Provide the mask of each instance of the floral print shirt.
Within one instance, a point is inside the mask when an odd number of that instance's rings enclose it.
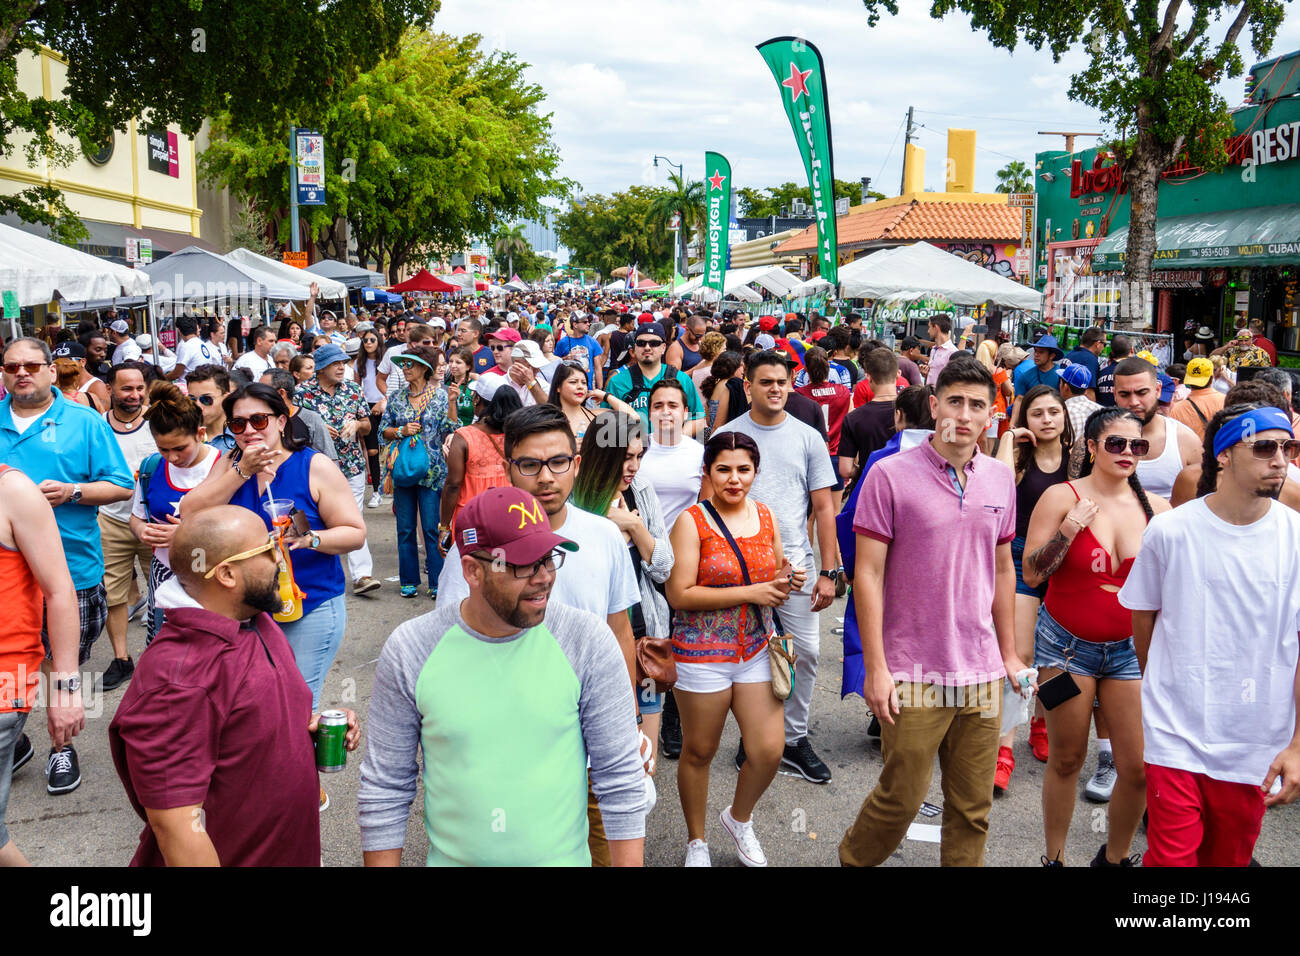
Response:
[[[422,394],[430,396],[422,411],[417,410],[411,400],[409,389],[403,388],[394,393],[390,392],[387,406],[380,424],[380,442],[386,429],[399,428],[411,422],[417,422],[421,425],[420,436],[424,442],[431,467],[419,487],[441,489],[447,474],[447,466],[441,451],[444,439],[460,427],[459,422],[449,417],[448,396],[446,389],[429,383]]]
[[[322,388],[317,378],[313,377],[299,386],[295,394],[295,401],[299,406],[318,413],[327,425],[341,432],[347,420],[369,421],[369,407],[364,400],[361,387],[357,382],[344,380],[337,386],[332,396]],[[338,456],[337,463],[344,476],[350,479],[366,470],[366,456],[363,439],[356,437],[346,441],[340,436],[334,439]]]

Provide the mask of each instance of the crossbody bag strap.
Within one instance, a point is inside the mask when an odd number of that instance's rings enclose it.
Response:
[[[742,553],[727,526],[711,502],[705,500],[700,502],[701,505],[713,519],[737,558],[746,585],[752,584],[747,565]],[[771,609],[775,630],[779,633],[784,633],[777,609],[773,607]],[[762,609],[755,606],[759,611],[761,623]]]

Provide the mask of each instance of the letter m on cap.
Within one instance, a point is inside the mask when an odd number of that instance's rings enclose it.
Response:
[[[518,503],[510,505],[507,509],[508,514],[517,511],[520,517],[518,529],[522,531],[528,524],[544,523],[545,519],[539,504],[533,499],[531,512],[525,504]]]

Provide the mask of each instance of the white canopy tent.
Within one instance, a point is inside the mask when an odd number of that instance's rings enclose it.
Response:
[[[622,279],[618,279],[602,287],[601,291],[608,292],[622,292],[627,291],[627,286],[625,280]]]
[[[521,281],[517,282],[512,280],[506,283],[503,288],[508,291],[519,292],[521,293],[530,291],[530,287],[525,283]]]
[[[0,289],[16,291],[19,307],[43,305],[52,301],[57,295],[70,302],[107,299],[123,296],[147,295],[153,290],[147,273],[101,259],[10,226],[0,224]]]
[[[450,284],[459,286],[463,294],[468,294],[472,295],[475,291],[475,280],[473,274],[466,272],[436,276],[441,280]]]
[[[800,282],[787,294],[792,297],[796,297],[823,294],[832,290],[831,284],[819,276]]]
[[[942,296],[957,305],[976,306],[988,301],[1005,308],[1037,311],[1042,309],[1042,294],[1029,287],[1005,278],[925,242],[918,242],[911,245],[880,251],[848,264],[838,270],[841,295],[845,299],[916,298],[924,296]]]
[[[347,298],[348,286],[343,282],[307,271],[259,254],[245,248],[237,248],[225,255],[237,263],[248,265],[285,281],[307,287],[314,281],[318,286],[320,299],[343,300]]]
[[[757,266],[747,268],[727,270],[724,276],[723,296],[751,303],[761,301],[761,297],[750,286],[758,286],[779,297],[786,297],[800,281],[795,275],[778,266]],[[716,291],[705,288],[702,274],[673,289],[673,296],[689,295],[701,301],[718,299]]]
[[[224,256],[212,253],[191,245],[149,265],[144,270],[153,281],[156,302],[173,306],[210,306],[217,303],[238,302],[251,310],[271,294],[264,277],[251,267],[239,264]],[[283,288],[283,283],[273,280],[277,291]]]

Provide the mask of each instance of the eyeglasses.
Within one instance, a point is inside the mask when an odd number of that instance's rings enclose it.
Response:
[[[1288,460],[1295,458],[1300,452],[1300,440],[1294,439],[1288,440],[1266,439],[1259,439],[1252,442],[1239,443],[1250,447],[1255,458],[1262,460],[1270,460],[1274,458],[1280,445],[1283,451],[1284,457]]]
[[[514,465],[523,476],[534,476],[540,473],[543,464],[555,475],[562,474],[569,470],[575,457],[574,455],[562,455],[543,460],[535,458],[509,459],[510,464]]]
[[[664,345],[664,341],[658,339],[654,340],[648,339],[638,340],[635,343],[636,346],[642,348],[655,348]]]
[[[534,577],[543,569],[549,572],[554,572],[563,566],[566,552],[562,550],[556,550],[548,553],[545,557],[531,565],[517,565],[506,562],[500,562],[510,569],[516,579],[528,579]],[[479,554],[471,554],[470,556],[478,560],[496,564],[497,559]]]
[[[205,573],[204,579],[210,579],[222,565],[235,563],[272,550],[276,545],[274,537],[268,537],[267,541],[258,547],[233,555],[219,562]]]
[[[1127,447],[1136,457],[1144,457],[1150,449],[1150,441],[1142,438],[1127,440],[1121,436],[1113,435],[1104,439],[1102,446],[1106,452],[1117,455],[1124,453]]]
[[[228,426],[231,432],[236,435],[244,433],[247,426],[251,424],[254,429],[259,431],[266,428],[272,416],[265,413],[256,413],[247,417],[236,417],[229,419]]]
[[[41,362],[11,362],[3,364],[3,369],[5,373],[12,375],[17,375],[20,370],[30,375],[34,374],[49,363]]]
[[[206,407],[210,407],[214,404],[215,400],[214,396],[205,394],[201,395],[195,396],[195,400],[200,404]]]

